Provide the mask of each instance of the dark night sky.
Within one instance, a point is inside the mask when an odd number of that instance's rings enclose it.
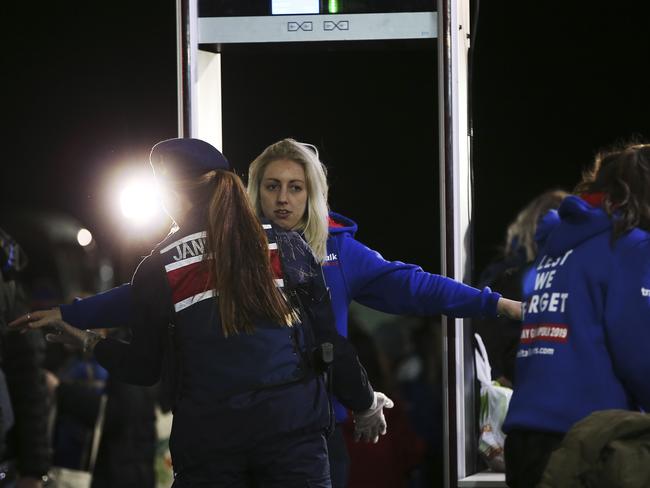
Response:
[[[2,204],[53,208],[69,212],[90,227],[108,248],[116,247],[114,228],[108,225],[105,183],[113,167],[125,160],[145,161],[149,149],[156,141],[176,135],[175,2],[138,1],[82,2],[74,0],[63,4],[14,2],[5,33],[3,119]],[[639,12],[640,2],[589,2],[553,9],[554,3],[482,1],[475,57],[474,96],[475,102],[476,264],[482,268],[501,240],[507,224],[530,198],[549,187],[571,188],[597,148],[633,134],[650,137],[650,100],[648,74],[650,39],[646,12]],[[360,238],[389,258],[417,262],[433,272],[438,269],[436,221],[438,196],[432,189],[437,171],[432,157],[436,154],[435,71],[426,51],[308,50],[277,54],[252,51],[224,56],[225,154],[242,167],[267,144],[286,135],[317,143],[331,170],[333,207],[361,223]]]

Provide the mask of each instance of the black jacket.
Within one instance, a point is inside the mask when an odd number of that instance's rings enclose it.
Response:
[[[0,459],[15,459],[20,476],[40,477],[48,472],[51,459],[51,451],[48,433],[48,395],[43,372],[41,368],[44,360],[45,343],[42,335],[38,330],[22,334],[7,330],[7,323],[28,311],[28,303],[25,292],[18,279],[18,273],[23,265],[13,258],[20,253],[18,245],[0,228],[0,254],[2,265],[2,273],[0,277],[0,293],[2,297],[0,316],[0,366],[5,375],[15,418],[15,422],[6,439],[0,439]]]

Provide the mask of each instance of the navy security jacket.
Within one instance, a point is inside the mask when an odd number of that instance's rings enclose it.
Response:
[[[129,321],[134,335],[130,344],[107,339],[98,344],[95,350],[98,360],[115,378],[126,382],[146,385],[155,383],[160,377],[165,358],[168,324],[174,322],[174,343],[178,354],[179,392],[170,442],[176,470],[200,461],[213,449],[244,447],[282,433],[322,429],[329,423],[329,408],[323,382],[309,370],[309,344],[333,342],[337,351],[335,376],[341,376],[334,383],[350,408],[361,410],[368,408],[372,402],[373,392],[354,353],[333,326],[332,312],[320,270],[303,240],[294,232],[277,232],[278,243],[271,243],[274,268],[284,275],[277,282],[301,299],[303,322],[310,321],[310,327],[297,326],[288,328],[265,322],[256,323],[255,333],[224,337],[213,292],[205,287],[207,278],[203,264],[205,237],[200,226],[189,224],[169,236],[139,265],[130,286],[118,288],[114,292],[80,301],[69,307],[62,307],[64,319],[77,321],[74,325],[88,326],[89,319],[97,326],[107,325],[97,313],[107,296],[119,296],[130,304]],[[123,309],[108,320],[114,319],[125,314]]]

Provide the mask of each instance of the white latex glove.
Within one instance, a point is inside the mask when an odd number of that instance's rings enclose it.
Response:
[[[354,438],[357,442],[361,440],[369,442],[377,443],[380,435],[386,434],[387,428],[387,424],[383,412],[383,408],[393,408],[394,404],[393,401],[381,392],[375,392],[373,402],[370,408],[364,411],[353,413],[355,427],[354,428]]]

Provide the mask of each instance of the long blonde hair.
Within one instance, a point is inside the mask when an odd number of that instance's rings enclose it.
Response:
[[[302,166],[305,172],[307,195],[307,204],[305,213],[300,220],[297,230],[302,232],[316,258],[320,263],[325,260],[327,253],[328,223],[328,193],[327,172],[326,168],[319,159],[317,151],[315,147],[290,138],[286,138],[267,147],[249,166],[248,183],[248,194],[258,216],[263,217],[260,195],[260,188],[266,167],[272,162],[285,159],[293,161]]]
[[[274,282],[266,234],[250,203],[241,179],[233,172],[222,170],[215,170],[191,180],[176,182],[175,186],[192,199],[194,208],[198,210],[207,208],[206,239],[206,254],[208,269],[207,289],[214,289],[218,303],[223,333],[226,337],[243,331],[249,333],[253,332],[255,320],[264,318],[282,326],[291,326],[296,322],[297,317]]]
[[[535,258],[537,254],[537,246],[534,237],[540,219],[550,210],[558,208],[568,193],[562,190],[550,190],[536,197],[530,202],[520,211],[515,219],[509,226],[507,230],[505,253],[507,255],[515,252],[519,249],[524,249],[527,262],[532,262]]]

